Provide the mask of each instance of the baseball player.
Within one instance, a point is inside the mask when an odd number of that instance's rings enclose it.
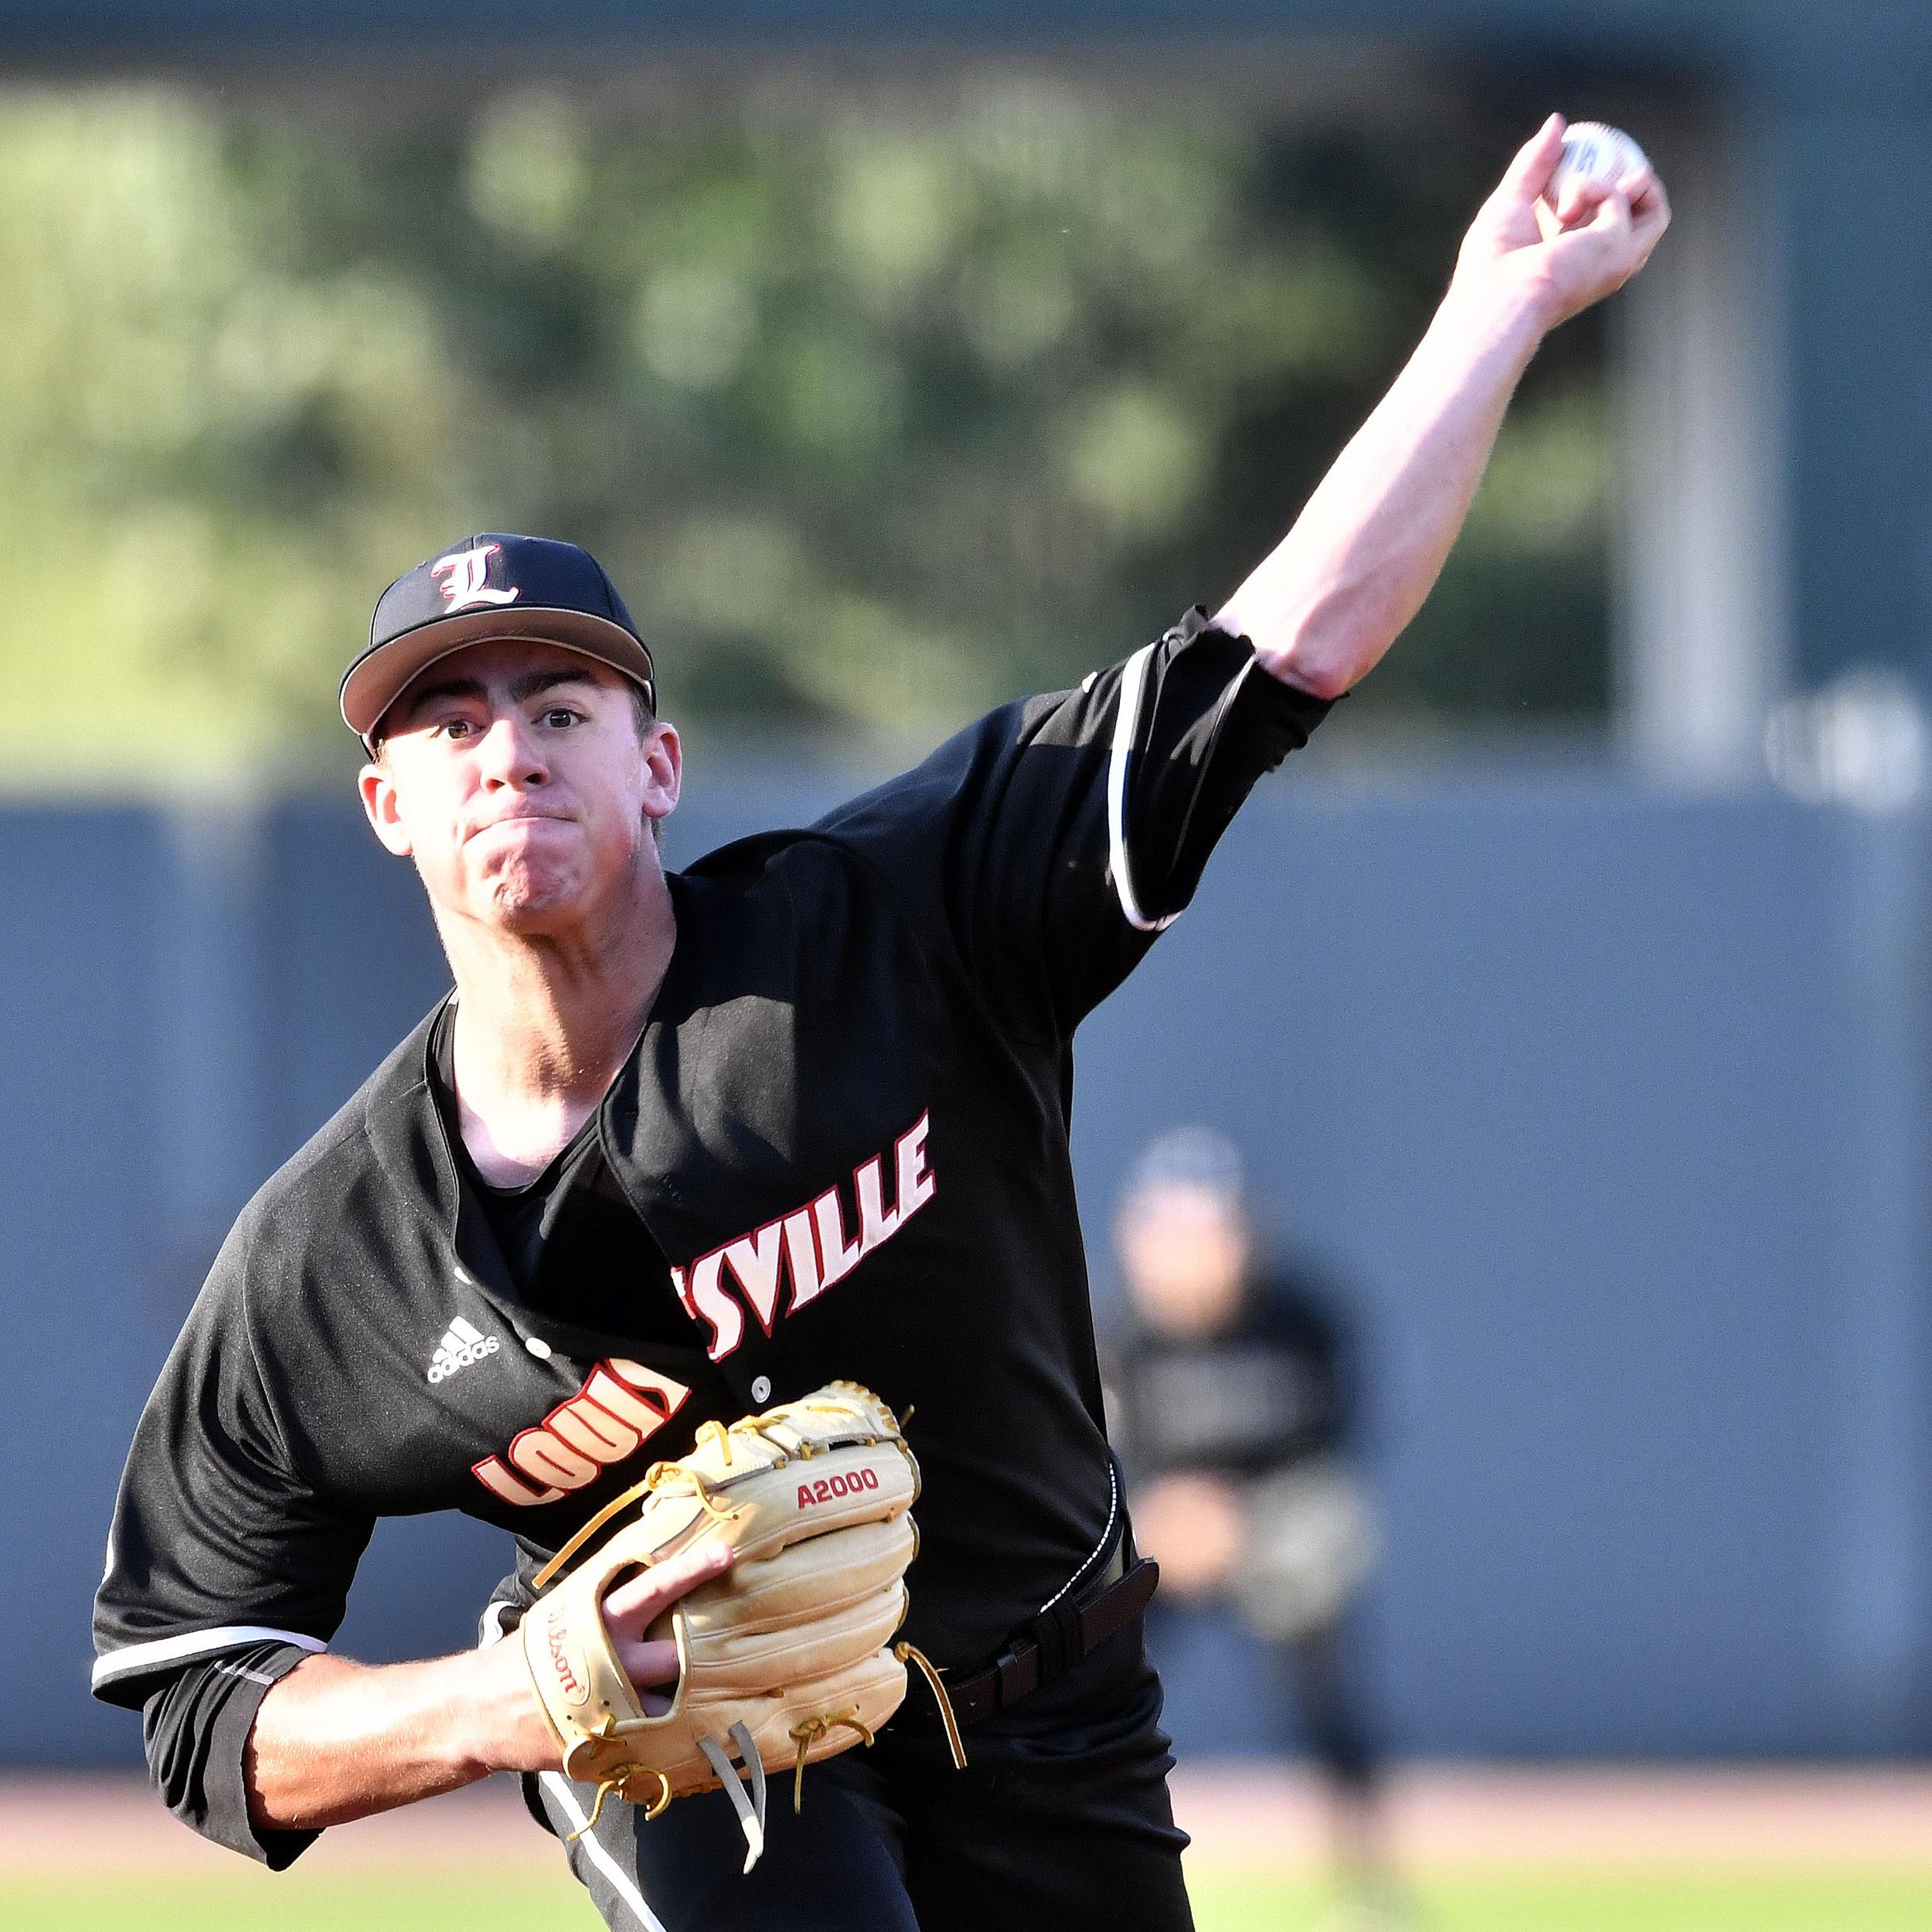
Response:
[[[1182,1927],[1189,1924],[1155,1680],[1138,1633],[1151,1571],[1135,1556],[1106,1438],[1067,1138],[1073,1032],[1189,901],[1211,848],[1247,792],[1381,656],[1426,595],[1460,526],[1515,383],[1545,332],[1636,272],[1667,219],[1652,176],[1572,190],[1567,231],[1544,241],[1532,206],[1558,163],[1555,118],[1519,154],[1471,230],[1443,307],[1412,360],[1281,543],[1213,619],[1199,612],[1076,690],[1002,706],[909,772],[811,827],[742,841],[668,874],[653,832],[678,801],[680,741],[658,713],[654,658],[601,568],[572,546],[501,534],[473,539],[410,571],[385,592],[340,699],[368,753],[360,794],[378,838],[417,866],[450,961],[455,988],[243,1213],[139,1423],[115,1513],[95,1624],[97,1693],[142,1713],[152,1776],[171,1808],[204,1835],[280,1868],[328,1825],[514,1770],[612,1927],[642,1928]],[[933,1700],[911,1699],[876,1744],[814,1767],[801,1814],[779,1805],[753,1871],[722,1791],[680,1800],[658,1819],[613,1801],[586,1830],[590,1793],[566,1777],[519,1642],[378,1668],[329,1652],[360,1553],[378,1516],[455,1508],[511,1531],[519,1562],[486,1613],[486,1635],[518,1621],[538,1565],[655,1461],[689,1451],[699,1430],[847,1377],[903,1413],[924,1478],[906,1634],[944,1672],[970,1761],[956,1770]],[[641,1572],[604,1606],[624,1669],[642,1690],[676,1683],[679,1657],[649,1627],[726,1559],[685,1554]]]
[[[1128,1471],[1138,1543],[1162,1568],[1162,1607],[1224,1605],[1287,1667],[1308,1744],[1335,1798],[1340,1876],[1362,1925],[1404,1922],[1380,1827],[1381,1759],[1347,1651],[1349,1613],[1375,1566],[1378,1539],[1371,1507],[1352,1466],[1356,1423],[1352,1350],[1339,1304],[1302,1265],[1267,1257],[1250,1212],[1241,1155],[1224,1136],[1202,1126],[1168,1131],[1141,1151],[1123,1186],[1113,1229],[1127,1304],[1106,1360],[1110,1431]],[[1150,1634],[1158,1657],[1165,1632],[1157,1613]]]

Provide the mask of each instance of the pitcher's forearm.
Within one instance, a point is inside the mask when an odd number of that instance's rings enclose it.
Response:
[[[420,1662],[371,1667],[325,1654],[306,1658],[267,1692],[258,1709],[243,1764],[251,1821],[258,1827],[316,1828],[354,1820],[456,1789],[496,1771],[558,1769],[560,1751],[532,1681],[520,1639],[509,1638],[483,1649]],[[614,1588],[600,1606],[618,1665],[639,1688],[676,1685],[679,1657],[675,1641],[648,1634],[662,1614],[690,1590],[725,1573],[733,1558],[729,1546],[713,1543],[682,1551]]]
[[[519,1645],[508,1641],[488,1650],[389,1666],[368,1666],[326,1655],[308,1658],[269,1691],[257,1712],[244,1763],[250,1819],[257,1827],[314,1828],[351,1821],[457,1788],[499,1770],[553,1768],[558,1764],[557,1750],[532,1689]]]
[[[1436,580],[1467,515],[1516,385],[1543,337],[1543,325],[1529,294],[1451,289],[1407,365],[1313,493],[1288,535],[1241,585],[1222,612],[1223,622],[1251,638],[1264,667],[1324,697],[1348,690],[1378,662],[1418,611]]]
[[[1260,663],[1276,676],[1327,698],[1348,690],[1381,658],[1426,599],[1464,521],[1515,386],[1547,332],[1621,286],[1641,268],[1670,219],[1662,185],[1646,167],[1622,178],[1573,184],[1564,191],[1562,226],[1546,230],[1541,209],[1561,160],[1563,123],[1553,115],[1518,153],[1465,235],[1449,292],[1409,363],[1318,487],[1287,535],[1223,607],[1223,620],[1253,641]]]

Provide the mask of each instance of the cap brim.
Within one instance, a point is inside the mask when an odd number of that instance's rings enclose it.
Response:
[[[558,645],[607,665],[643,687],[655,702],[654,665],[648,651],[621,625],[589,613],[556,607],[518,607],[513,612],[499,608],[457,614],[426,624],[365,651],[345,673],[340,690],[341,713],[351,730],[366,742],[396,700],[427,668],[476,643],[522,638]]]

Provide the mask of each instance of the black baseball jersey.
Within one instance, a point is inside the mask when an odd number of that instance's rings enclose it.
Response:
[[[310,1835],[250,1829],[241,1783],[242,1747],[266,1686],[330,1640],[376,1518],[454,1508],[511,1531],[529,1568],[655,1459],[688,1450],[696,1428],[851,1377],[903,1412],[924,1478],[908,1634],[942,1665],[976,1665],[1063,1587],[1117,1526],[1068,1141],[1073,1032],[1192,895],[1209,851],[1257,777],[1304,742],[1328,706],[1257,670],[1250,646],[1194,614],[1155,644],[1072,692],[1011,703],[968,728],[916,769],[801,829],[734,842],[669,878],[677,937],[667,975],[636,1047],[536,1212],[539,1235],[514,1266],[504,1202],[485,1208],[437,1103],[434,1014],[247,1207],[223,1248],[140,1421],[118,1501],[95,1619],[97,1694],[144,1712],[155,1779],[178,1814],[210,1836],[281,1865]],[[579,1278],[549,1281],[576,1240]]]

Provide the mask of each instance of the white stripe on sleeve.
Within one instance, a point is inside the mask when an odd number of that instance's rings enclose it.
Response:
[[[1135,930],[1157,933],[1165,930],[1180,916],[1179,911],[1151,919],[1144,913],[1132,885],[1125,819],[1127,782],[1151,658],[1157,645],[1151,643],[1136,652],[1123,667],[1109,765],[1107,800],[1110,866],[1124,915]],[[1250,655],[1221,700],[1223,709],[1233,702],[1257,660]]]
[[[1107,804],[1110,867],[1124,916],[1136,930],[1155,933],[1165,929],[1178,914],[1151,919],[1143,914],[1132,884],[1125,828],[1126,784],[1149,663],[1155,646],[1151,643],[1134,653],[1122,668],[1108,771]]]
[[[99,1658],[93,1667],[91,1682],[95,1689],[120,1679],[227,1650],[270,1641],[288,1644],[312,1653],[325,1651],[327,1643],[309,1634],[271,1628],[247,1625],[218,1628],[124,1647]]]

